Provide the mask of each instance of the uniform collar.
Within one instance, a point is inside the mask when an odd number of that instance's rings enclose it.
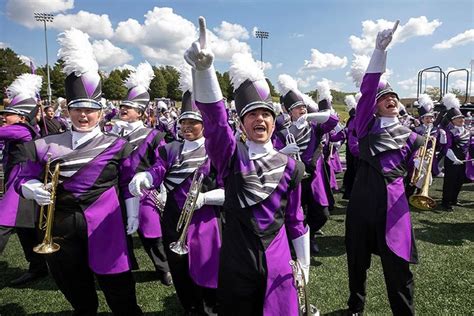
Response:
[[[396,117],[380,117],[380,128],[384,128],[395,125],[400,123],[399,119]]]
[[[275,151],[275,150],[271,141],[272,140],[270,140],[263,144],[254,142],[247,139],[246,144],[248,147],[249,159],[251,160],[255,160],[265,156],[271,152]]]
[[[195,150],[203,145],[205,141],[205,138],[203,137],[200,138],[193,141],[184,140],[184,144],[183,148],[182,153],[187,153]]]
[[[102,134],[100,127],[101,126],[96,126],[94,129],[88,132],[83,132],[71,131],[72,135],[72,149],[75,149],[88,141],[93,138],[97,136]]]

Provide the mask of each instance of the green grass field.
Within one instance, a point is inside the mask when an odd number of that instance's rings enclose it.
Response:
[[[473,246],[474,232],[474,184],[464,185],[459,201],[466,206],[456,208],[455,212],[447,213],[440,210],[430,211],[413,211],[412,215],[420,258],[420,263],[411,267],[415,277],[415,303],[417,315],[474,315],[473,291],[474,275],[474,250]],[[340,194],[336,194],[337,205],[324,229],[324,236],[318,238],[322,254],[312,258],[310,293],[311,300],[325,315],[340,315],[346,307],[348,288],[344,235],[345,208],[347,201],[340,200]],[[49,277],[19,288],[8,287],[8,282],[23,273],[27,267],[16,234],[11,239],[0,259],[0,315],[71,315],[71,307]],[[146,315],[180,315],[182,311],[173,288],[165,287],[155,279],[154,271],[148,258],[136,238],[136,253],[142,269],[134,273],[137,283],[138,301]],[[386,315],[390,313],[379,257],[374,256],[368,277],[366,315]],[[442,179],[435,179],[435,183],[431,188],[430,195],[439,201],[441,194]],[[100,292],[100,314],[107,315],[109,310]]]

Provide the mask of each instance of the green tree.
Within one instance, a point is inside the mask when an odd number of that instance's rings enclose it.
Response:
[[[122,79],[123,73],[119,70],[114,70],[109,74],[108,78],[103,79],[102,90],[104,98],[112,100],[121,100],[126,97],[127,89],[124,84]]]
[[[62,71],[63,69],[63,62],[62,60],[58,60],[54,65],[53,69],[50,72],[50,80],[51,84],[52,94],[54,98],[63,97],[65,97],[65,84],[66,74]]]
[[[435,101],[440,100],[441,96],[441,92],[439,87],[427,87],[424,92],[424,93],[428,94],[431,98],[431,99]]]
[[[226,79],[223,74],[222,74],[217,71],[216,72],[216,73],[219,84],[220,87],[224,97],[228,99],[229,99],[229,87],[230,83],[228,79],[229,79],[227,74],[227,81]]]
[[[269,78],[266,78],[267,84],[268,84],[270,89],[270,93],[272,97],[277,97],[278,99],[280,95],[276,91],[273,84],[272,83]]]
[[[153,66],[153,68],[155,75],[154,79],[151,81],[150,86],[150,95],[151,99],[162,97],[166,97],[167,95],[167,84],[162,72],[158,67]]]
[[[22,62],[14,51],[9,48],[2,48],[0,51],[0,96],[2,101],[6,97],[5,93],[5,89],[13,82],[15,78],[21,74],[30,72],[29,67]]]
[[[182,98],[182,93],[179,89],[179,76],[180,76],[178,71],[175,67],[171,66],[166,66],[164,67],[160,67],[166,82],[167,95],[167,97],[174,100],[181,100]]]

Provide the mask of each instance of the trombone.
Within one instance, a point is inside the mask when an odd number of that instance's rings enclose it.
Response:
[[[59,250],[60,246],[56,243],[53,242],[52,231],[54,218],[56,194],[57,187],[59,180],[60,166],[58,162],[56,165],[52,174],[50,170],[51,160],[51,153],[48,153],[48,159],[46,165],[45,175],[44,182],[45,186],[48,185],[48,179],[51,175],[51,203],[47,205],[47,210],[46,214],[45,214],[43,205],[40,209],[39,229],[45,231],[45,234],[42,243],[41,243],[33,248],[33,252],[40,254],[50,254],[55,252]]]
[[[286,145],[293,144],[297,144],[296,140],[294,136],[290,131],[288,127],[287,130],[287,134],[285,139],[286,141]],[[294,159],[299,161],[302,162],[301,157],[299,151],[293,155],[294,157]],[[306,169],[304,172],[303,179],[310,177],[310,174],[306,172]]]
[[[291,259],[289,263],[291,267],[295,285],[297,292],[299,311],[298,316],[319,316],[320,314],[319,310],[313,305],[309,302],[308,289],[305,278],[304,272],[299,261]]]

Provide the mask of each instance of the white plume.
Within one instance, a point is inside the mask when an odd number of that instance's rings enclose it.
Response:
[[[92,46],[88,40],[89,36],[85,33],[72,27],[71,29],[59,34],[58,43],[59,41],[60,47],[58,54],[58,58],[64,60],[64,65],[63,72],[68,75],[74,72],[76,76],[80,76],[84,73],[91,71],[92,72],[98,72],[98,64],[94,55]]]
[[[356,108],[357,104],[356,100],[354,96],[355,95],[346,95],[344,99],[344,101],[346,105],[346,108],[349,112],[352,108]]]
[[[301,94],[303,101],[308,109],[311,110],[308,112],[317,112],[318,110],[318,105],[313,99],[313,98],[308,95],[304,93],[301,93]]]
[[[282,109],[282,108],[281,104],[277,102],[273,102],[274,109],[275,113],[277,116],[281,113]]]
[[[38,75],[32,74],[23,74],[17,77],[7,89],[7,95],[9,99],[13,99],[16,95],[20,94],[24,95],[28,97],[35,98],[37,93],[41,88],[42,82],[42,77]]]
[[[144,63],[139,64],[135,71],[130,73],[128,77],[125,82],[126,87],[130,89],[137,86],[141,86],[148,90],[150,84],[155,75],[153,70],[151,66],[148,62],[144,62]]]
[[[282,74],[278,76],[278,82],[280,93],[283,97],[284,96],[290,91],[292,91],[296,93],[300,93],[298,89],[296,80],[295,80],[290,76],[286,74]]]
[[[179,68],[180,77],[179,78],[179,89],[184,93],[187,91],[192,91],[193,84],[192,77],[191,68],[187,63],[183,63]]]
[[[358,103],[362,95],[362,93],[361,92],[357,92],[355,96],[355,99],[357,103]]]
[[[325,99],[330,102],[332,102],[332,97],[330,89],[328,80],[326,79],[322,79],[324,80],[319,81],[316,83],[316,87],[318,91],[318,102]]]
[[[444,105],[446,106],[447,110],[449,110],[453,108],[459,108],[460,106],[460,102],[456,95],[452,93],[448,93],[446,94],[445,94],[442,100]]]
[[[362,80],[368,66],[370,60],[369,56],[364,55],[360,55],[354,54],[354,59],[352,60],[351,67],[349,73],[356,87],[360,87]]]
[[[250,54],[240,53],[236,53],[232,56],[231,65],[229,69],[229,74],[234,91],[238,89],[243,82],[248,79],[249,81],[265,80],[265,76],[263,71],[252,57]]]
[[[419,106],[423,107],[428,112],[432,110],[434,106],[434,103],[430,96],[427,94],[420,94],[418,101]]]

